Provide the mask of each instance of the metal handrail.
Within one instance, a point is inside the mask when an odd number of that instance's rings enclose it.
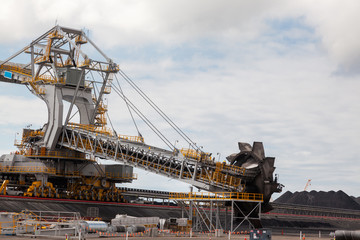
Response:
[[[101,127],[100,129],[96,126],[92,125],[88,125],[75,123],[68,123],[68,126],[72,128],[73,129],[81,129],[87,131],[89,131],[102,134],[107,135],[113,136],[113,132],[108,128]],[[119,134],[118,137],[119,138],[123,140],[127,140],[135,142],[139,142],[144,143],[144,138],[140,136],[136,136],[124,135]]]
[[[65,83],[65,82],[64,78],[60,78],[59,81],[54,80],[52,76],[50,75],[43,75],[39,76],[33,81],[32,78],[32,74],[30,69],[25,69],[17,66],[4,65],[0,66],[0,69],[6,70],[18,73],[24,75],[32,79],[24,81],[22,82],[29,82],[43,81],[46,83],[57,83],[55,82]]]
[[[44,167],[42,166],[28,166],[24,167],[20,166],[1,166],[0,168],[0,172],[12,172],[21,173],[25,173],[32,172],[30,173],[39,172],[53,174],[57,173],[55,168]]]
[[[169,195],[169,199],[174,200],[196,200],[200,201],[217,200],[225,200],[244,201],[248,201],[263,202],[263,194],[255,193],[230,192],[219,192],[215,193],[209,192],[199,192],[201,193],[195,192],[184,193],[178,192],[170,192]]]
[[[210,154],[208,153],[201,152],[193,149],[182,148],[180,151],[185,157],[190,158],[201,161],[201,160],[208,161],[212,161],[211,158]]]

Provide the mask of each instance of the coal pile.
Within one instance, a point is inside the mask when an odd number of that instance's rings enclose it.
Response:
[[[328,191],[330,192],[318,191],[320,192],[315,191],[307,192],[308,191],[297,192],[293,193],[289,191],[287,191],[277,199],[273,202],[279,203],[283,203],[292,204],[313,206],[335,208],[356,210],[360,210],[360,205],[354,198],[349,196],[342,191]],[[359,200],[359,198],[356,199]]]
[[[360,197],[355,197],[351,196],[351,198],[353,198],[359,205],[360,203]]]

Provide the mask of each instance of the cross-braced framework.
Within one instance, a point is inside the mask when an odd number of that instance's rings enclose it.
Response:
[[[187,202],[185,201],[177,200],[176,202],[182,207],[182,211],[184,211],[192,222],[193,231],[203,231],[205,230],[210,232],[216,229],[226,229],[226,223],[221,220],[226,218],[226,212],[224,217],[220,217],[220,210],[226,208],[223,202],[217,201],[215,202],[211,200],[208,202],[194,201],[192,200]]]
[[[178,203],[182,209],[182,215],[186,214],[192,222],[194,231],[207,231],[211,232],[220,229],[228,230],[231,232],[235,232],[247,222],[250,228],[255,228],[252,221],[261,221],[261,204],[263,201],[263,196],[260,194],[232,193],[228,192],[224,193],[197,193],[191,192],[189,193],[170,193],[170,199]],[[253,208],[246,214],[237,204],[241,202],[253,203]],[[237,222],[237,226],[233,224]],[[230,217],[228,216],[230,211]]]
[[[81,218],[80,213],[76,212],[47,211],[27,210],[23,210],[23,211],[14,215],[14,232],[18,235],[25,234],[29,234],[47,236],[62,236],[66,234],[78,236],[81,231]]]
[[[46,102],[48,109],[48,123],[41,133],[43,140],[40,144],[44,144],[46,148],[54,150],[63,125],[67,126],[73,118],[72,113],[75,105],[78,111],[80,124],[89,125],[100,131],[108,131],[106,114],[107,108],[103,101],[104,94],[110,94],[113,77],[119,70],[119,66],[103,53],[99,48],[83,31],[60,26],[57,25],[30,43],[21,50],[2,62],[0,62],[0,71],[6,72],[0,80],[26,85],[31,92]],[[70,103],[69,109],[66,116],[63,120],[63,100]],[[26,63],[16,64],[10,61],[16,60],[20,56],[28,59]],[[18,147],[23,149],[30,146],[25,143],[23,146],[19,145]],[[96,58],[90,56],[87,52],[91,52]]]
[[[46,103],[48,120],[41,129],[24,129],[21,141],[15,144],[19,149],[12,163],[13,168],[2,170],[2,163],[0,163],[0,171],[8,175],[13,179],[11,183],[26,196],[85,199],[113,201],[124,201],[119,190],[115,187],[115,183],[130,182],[134,179],[132,175],[132,168],[124,166],[107,167],[96,162],[93,157],[80,152],[69,149],[61,148],[57,145],[64,126],[86,126],[98,132],[111,132],[107,126],[107,108],[103,100],[104,95],[110,93],[113,76],[119,71],[119,67],[99,49],[85,33],[84,31],[60,26],[57,25],[30,43],[21,50],[4,61],[0,63],[0,81],[23,84],[35,95]],[[28,167],[31,161],[36,161],[36,169]],[[63,109],[66,102],[70,104],[67,112]],[[23,63],[13,63],[18,60]],[[120,179],[124,174],[126,179]]]
[[[254,202],[256,203],[250,212],[246,213],[237,205],[235,201],[231,201],[231,217],[232,215],[231,222],[231,232],[235,232],[243,223],[247,222],[251,228],[255,229],[255,227],[252,221],[261,221],[261,202]],[[234,216],[234,211],[236,211],[238,215],[239,216]],[[239,222],[234,228],[233,224],[237,222]],[[255,217],[251,216],[253,215],[257,216]]]
[[[224,166],[224,164],[211,162],[204,162],[183,157],[175,152],[154,147],[146,144],[139,140],[134,139],[128,140],[120,136],[113,136],[96,132],[92,132],[86,129],[76,127],[68,127],[63,131],[58,145],[96,156],[101,158],[123,162],[130,165],[160,174],[189,183],[199,188],[211,191],[217,190],[242,192],[244,189],[240,183],[242,178],[245,178],[254,173],[250,171],[246,174],[243,168]]]

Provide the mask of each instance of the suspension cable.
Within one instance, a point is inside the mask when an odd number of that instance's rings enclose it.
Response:
[[[143,120],[158,137],[171,149],[175,149],[175,146],[161,133],[159,129],[155,127],[147,117],[130,101],[126,96],[122,94],[118,88],[113,83],[112,86],[115,91],[125,102],[125,99],[128,103],[130,108]]]
[[[127,98],[124,99],[126,105],[131,117],[134,124],[138,133],[138,136],[142,136],[139,130],[133,115],[129,106],[129,104],[127,100]],[[117,81],[120,92],[124,97],[125,95],[122,89],[119,81],[116,75],[115,74],[116,81]]]
[[[119,73],[127,82],[128,82],[130,86],[132,86],[147,103],[164,119],[190,146],[194,147],[193,148],[202,152],[202,149],[201,149],[184,133],[171,119],[157,106],[144,92],[131,80],[129,76],[127,76],[120,68]]]

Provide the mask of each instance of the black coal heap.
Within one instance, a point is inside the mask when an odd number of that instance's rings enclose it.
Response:
[[[308,191],[297,192],[293,193],[289,191],[287,191],[277,199],[273,202],[280,203],[295,204],[302,205],[317,206],[321,207],[338,208],[343,209],[360,210],[360,204],[353,198],[348,195],[342,191],[328,191],[330,192],[318,191],[320,192],[315,191],[307,192]]]
[[[355,200],[359,205],[360,203],[360,197],[356,197],[352,196],[350,197]]]

